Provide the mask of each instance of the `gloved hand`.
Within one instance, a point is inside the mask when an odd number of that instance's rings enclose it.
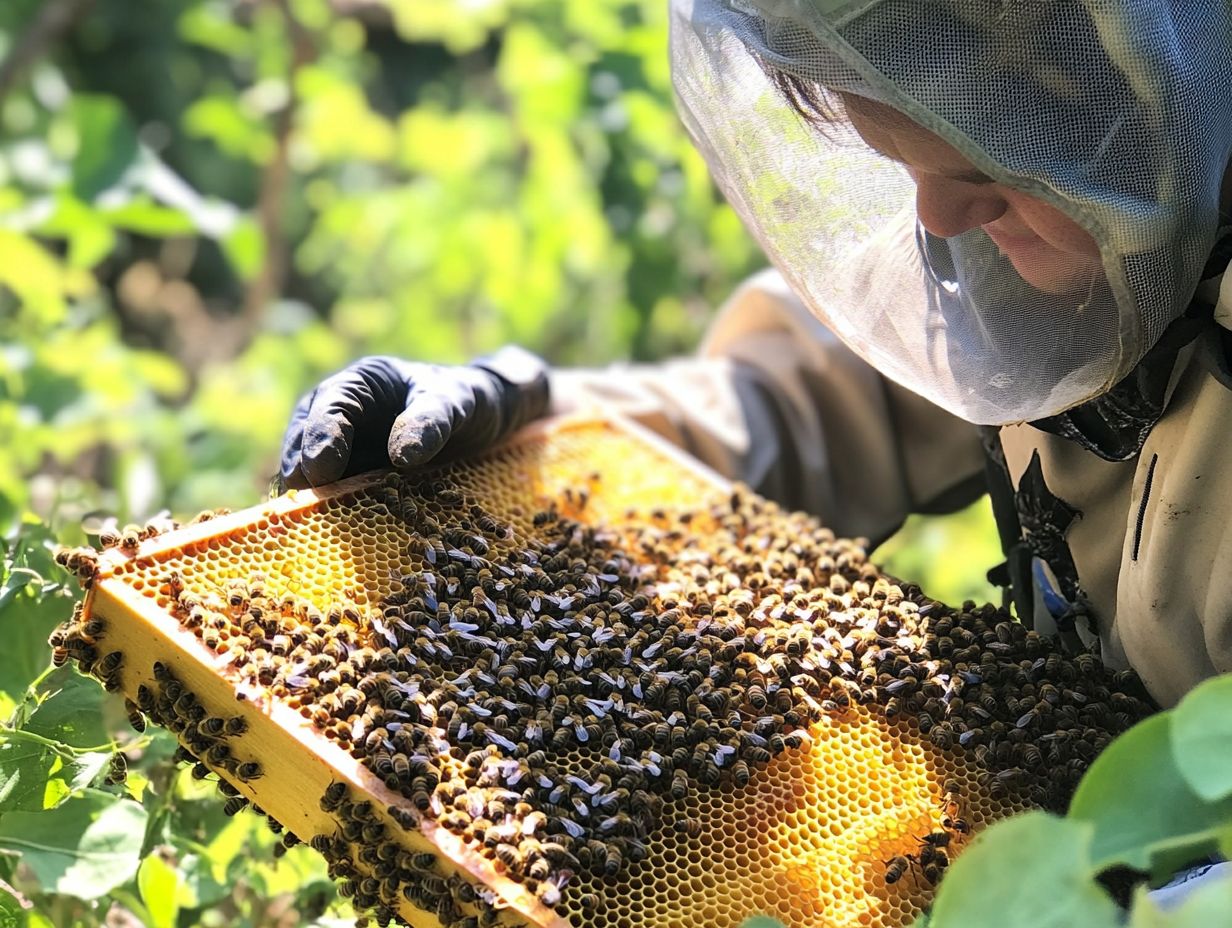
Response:
[[[366,357],[328,378],[298,402],[283,440],[280,479],[286,488],[317,486],[378,467],[408,468],[487,449],[519,427],[545,414],[548,406],[548,380],[545,362],[520,348],[508,347],[464,366],[443,366],[382,356]]]

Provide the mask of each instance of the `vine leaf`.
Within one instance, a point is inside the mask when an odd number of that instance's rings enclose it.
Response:
[[[117,184],[136,160],[138,153],[137,132],[129,115],[119,100],[105,95],[77,94],[71,102],[72,114],[78,137],[78,151],[72,162],[72,191],[79,198],[88,202],[107,189]]]
[[[1213,802],[1232,795],[1232,673],[1206,681],[1187,694],[1172,712],[1171,743],[1177,765],[1189,787],[1206,802]]]
[[[152,928],[175,928],[181,906],[182,886],[180,874],[169,864],[156,854],[151,854],[142,862],[138,871],[137,882],[142,901],[152,921]]]
[[[1120,864],[1166,876],[1173,867],[1201,857],[1215,849],[1221,830],[1232,820],[1232,799],[1208,804],[1190,788],[1172,753],[1172,712],[1163,712],[1145,720],[1113,741],[1096,760],[1079,784],[1071,802],[1069,817],[1093,827],[1092,860],[1099,870]]]
[[[36,811],[43,808],[46,785],[58,758],[55,753],[42,745],[10,740],[0,741],[0,815],[12,811]]]
[[[0,819],[0,849],[19,853],[43,891],[60,893],[87,900],[95,899],[132,878],[137,871],[147,815],[143,807],[132,801],[116,801],[115,796],[99,791],[89,791],[53,809],[41,812],[9,812]]]
[[[1084,928],[1113,928],[1120,924],[1117,905],[1094,880],[1096,870],[1089,857],[1095,829],[1090,824],[1059,818],[1043,812],[1032,812],[997,823],[979,835],[949,869],[936,896],[929,924],[949,928],[1057,928],[1080,925]]]
[[[97,682],[66,666],[56,670],[49,676],[41,689],[48,694],[29,717],[23,727],[27,731],[77,749],[107,747],[112,740],[103,721],[103,704],[106,694]]]

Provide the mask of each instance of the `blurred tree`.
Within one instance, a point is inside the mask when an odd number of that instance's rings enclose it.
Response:
[[[268,470],[285,414],[296,393],[355,355],[377,350],[452,362],[514,340],[559,362],[596,364],[617,358],[651,359],[691,348],[713,307],[760,259],[730,210],[721,203],[673,114],[665,49],[665,7],[656,0],[608,0],[579,6],[560,0],[491,4],[480,12],[451,3],[173,0],[133,13],[123,0],[14,2],[0,14],[0,44],[32,51],[6,57],[10,91],[1,102],[0,171],[10,343],[63,339],[58,362],[75,370],[42,421],[90,395],[82,363],[70,364],[84,327],[93,329],[124,369],[130,405],[99,403],[77,443],[53,439],[0,479],[17,487],[49,456],[104,491],[125,486],[124,471],[137,463],[160,482],[134,508],[127,493],[105,501],[125,514],[165,505],[178,510],[230,502]],[[159,375],[142,376],[136,358]]]

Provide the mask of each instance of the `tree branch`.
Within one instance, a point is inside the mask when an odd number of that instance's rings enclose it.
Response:
[[[275,150],[263,171],[256,213],[265,244],[265,256],[262,266],[248,288],[245,297],[242,316],[249,327],[253,328],[268,303],[280,294],[284,284],[289,260],[289,249],[285,239],[284,208],[291,177],[289,150],[297,104],[296,79],[301,68],[315,60],[317,52],[312,36],[295,17],[287,0],[272,0],[272,4],[282,12],[292,46],[292,56],[285,79],[288,87],[287,103],[274,117]]]

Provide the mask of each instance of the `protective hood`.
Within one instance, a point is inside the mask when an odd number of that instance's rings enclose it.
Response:
[[[1034,0],[671,0],[673,76],[682,118],[728,199],[801,298],[849,346],[887,376],[971,422],[996,425],[1054,416],[1103,393],[1127,375],[1189,303],[1219,227],[1220,186],[1232,147],[1232,13],[1226,0]],[[905,169],[868,148],[845,121],[821,130],[800,118],[766,74],[769,67],[824,89],[884,103],[945,141],[995,183],[1028,194],[1076,221],[1099,246],[1086,278],[1040,289],[1021,277],[1009,252],[980,226],[946,239],[929,234],[915,219],[914,186]]]

